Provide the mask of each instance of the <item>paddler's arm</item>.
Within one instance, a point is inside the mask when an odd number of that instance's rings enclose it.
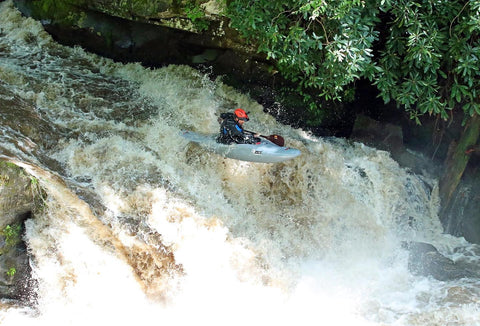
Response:
[[[242,130],[246,133],[250,134],[257,138],[261,136],[259,133],[255,133],[255,132],[243,129],[245,130]]]
[[[243,143],[249,144],[253,144],[261,141],[259,137],[260,135],[260,134],[249,131],[244,130],[243,137],[244,138]]]

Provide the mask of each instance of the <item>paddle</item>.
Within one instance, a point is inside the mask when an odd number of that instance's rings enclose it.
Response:
[[[262,137],[267,139],[273,143],[281,147],[283,147],[285,143],[284,138],[282,136],[273,134],[275,135],[263,136],[265,135],[259,135]]]
[[[284,139],[282,136],[274,134],[269,136],[263,135],[260,134],[259,136],[266,139],[275,144],[281,147],[283,147],[285,143]],[[244,132],[247,132],[252,134],[256,134],[255,132],[244,130]]]

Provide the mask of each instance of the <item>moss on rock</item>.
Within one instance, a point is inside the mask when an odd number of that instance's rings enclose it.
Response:
[[[18,299],[24,301],[28,301],[31,299],[30,292],[32,281],[27,247],[23,240],[24,228],[24,221],[33,216],[33,212],[37,211],[42,204],[38,199],[43,196],[35,178],[29,175],[22,169],[12,163],[4,161],[0,161],[0,178],[2,181],[0,184],[0,298]]]

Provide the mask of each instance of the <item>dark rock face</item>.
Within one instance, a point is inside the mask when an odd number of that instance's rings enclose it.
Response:
[[[261,72],[263,80],[271,79],[272,75],[268,70],[269,65],[264,56],[256,54],[256,49],[244,43],[236,31],[228,27],[228,20],[221,15],[209,12],[209,4],[195,5],[196,10],[201,13],[202,18],[194,18],[189,12],[188,3],[182,4],[176,1],[154,1],[150,0],[138,1],[91,0],[79,1],[70,0],[56,1],[54,6],[49,6],[50,0],[32,1],[17,0],[15,4],[25,14],[41,21],[47,30],[59,41],[68,45],[79,45],[92,52],[124,62],[141,62],[148,66],[159,66],[169,64],[210,65],[220,72],[227,71],[239,78],[249,78],[250,74],[244,73],[251,71],[251,66],[255,65],[255,75]],[[227,54],[228,60],[220,59]],[[232,71],[232,66],[241,68]]]
[[[426,160],[410,152],[404,144],[404,137],[402,127],[391,123],[380,122],[364,115],[357,115],[350,138],[355,141],[361,142],[369,146],[382,150],[390,152],[391,156],[402,166],[410,169],[416,173],[421,173],[426,170],[432,172],[433,166],[428,164]]]
[[[143,1],[133,0],[119,1],[121,0],[85,0],[83,1],[69,1],[71,2],[80,4],[85,7],[91,9],[99,10],[113,16],[125,17],[126,16],[152,18],[162,18],[170,7],[171,9],[175,1],[169,0]]]
[[[466,278],[476,278],[480,277],[480,273],[471,268],[471,266],[467,266],[461,263],[457,263],[439,253],[437,249],[431,244],[419,242],[410,242],[404,243],[404,247],[409,250],[409,269],[415,274],[425,276],[430,276],[441,281],[445,281]]]
[[[6,226],[20,222],[23,222],[22,218],[24,219],[28,217],[34,206],[34,200],[31,185],[32,181],[30,177],[25,174],[22,169],[18,168],[13,164],[0,161],[0,230],[3,230]]]
[[[10,299],[19,300],[25,303],[28,303],[34,301],[33,292],[31,292],[35,283],[31,276],[30,260],[27,253],[27,250],[23,242],[22,242],[11,248],[8,248],[8,251],[0,255],[0,297]]]
[[[463,176],[463,180],[457,189],[452,199],[451,209],[443,217],[443,224],[446,232],[458,236],[462,236],[470,242],[480,244],[480,162],[480,157],[472,157],[470,162],[471,168],[466,170]]]
[[[30,302],[34,300],[31,296],[29,291],[31,290],[34,282],[31,277],[31,272],[30,261],[27,249],[22,238],[24,229],[24,221],[32,216],[32,212],[35,208],[34,192],[32,190],[32,179],[23,172],[23,170],[12,164],[0,160],[0,297],[3,298],[20,300],[23,302]]]
[[[424,157],[429,152],[424,150],[423,155],[412,152],[408,148],[405,140],[408,136],[404,135],[404,129],[400,125],[384,122],[377,121],[369,117],[362,115],[357,115],[350,138],[355,141],[361,142],[378,149],[388,151],[391,155],[401,166],[409,169],[418,174],[427,174],[439,178],[442,168],[440,163]],[[480,244],[480,178],[479,169],[480,157],[474,147],[472,152],[468,153],[471,157],[469,165],[462,178],[462,181],[454,195],[451,209],[442,217],[442,221],[445,231],[456,236],[461,236],[470,242]],[[431,136],[427,136],[423,139],[424,145]],[[412,131],[407,129],[407,133]],[[423,141],[419,138],[418,142]]]

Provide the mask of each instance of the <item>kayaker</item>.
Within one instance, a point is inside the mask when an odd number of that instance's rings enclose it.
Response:
[[[220,115],[219,122],[221,124],[220,129],[220,134],[217,139],[218,142],[226,144],[236,143],[243,144],[250,144],[255,143],[260,141],[259,134],[246,131],[242,128],[244,123],[249,120],[248,115],[243,109],[239,108],[232,113],[223,113]]]

